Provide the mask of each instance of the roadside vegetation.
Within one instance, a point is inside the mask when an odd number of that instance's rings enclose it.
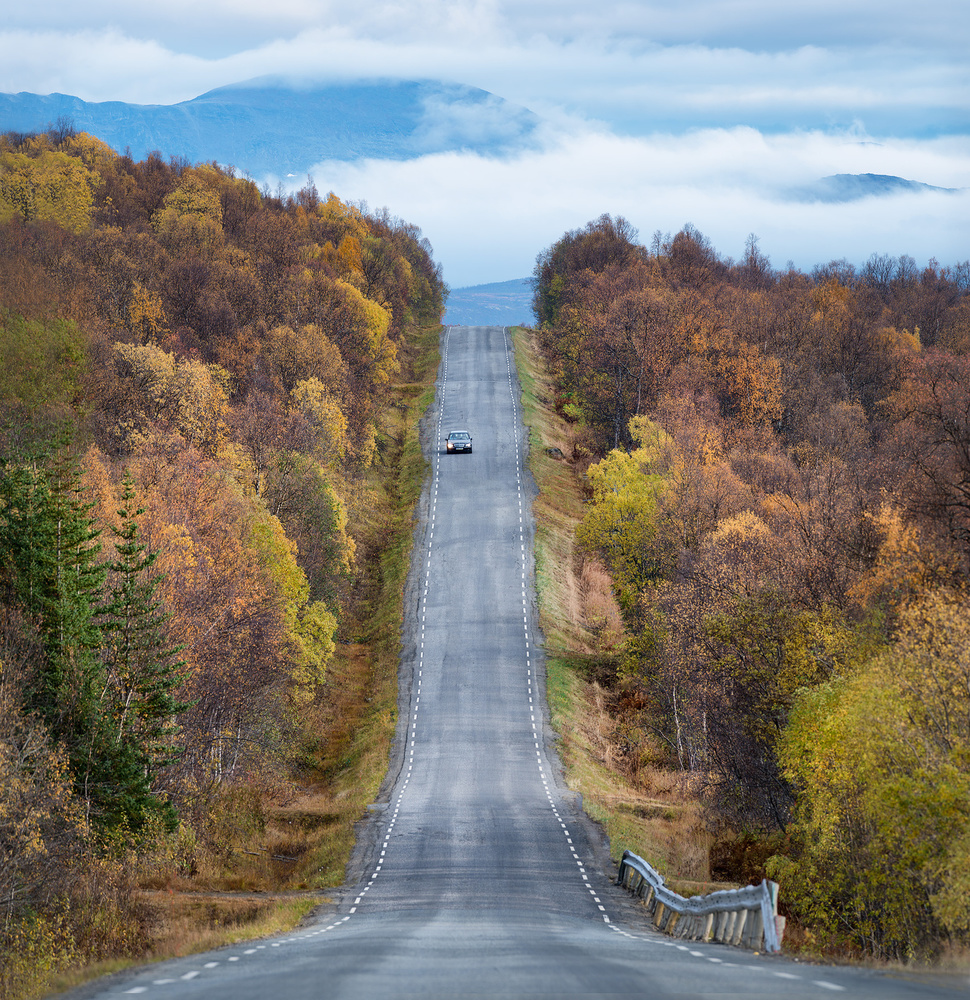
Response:
[[[357,823],[383,780],[395,724],[398,647],[413,508],[425,474],[416,425],[433,392],[444,288],[429,245],[414,225],[304,189],[291,198],[275,197],[216,165],[121,157],[92,137],[61,125],[46,134],[0,138],[0,996],[24,1000],[123,964],[183,953],[292,925],[342,883]]]
[[[861,270],[839,260],[805,273],[773,270],[752,236],[741,262],[724,260],[692,226],[642,245],[626,222],[606,216],[564,236],[538,257],[534,277],[537,330],[517,335],[533,435],[532,462],[541,493],[537,503],[540,601],[549,654],[550,699],[574,786],[611,834],[616,854],[630,846],[675,880],[749,882],[768,876],[780,882],[791,947],[901,961],[941,957],[966,947],[970,933],[970,642],[968,457],[970,447],[970,266],[917,268],[910,258],[873,257]]]
[[[525,422],[530,428],[530,467],[539,492],[532,509],[536,518],[536,568],[540,626],[543,632],[551,722],[560,739],[559,746],[569,788],[581,795],[585,812],[602,825],[610,839],[612,859],[617,862],[627,848],[645,857],[660,870],[673,888],[685,895],[738,887],[739,882],[712,879],[709,857],[712,837],[706,825],[699,796],[661,759],[632,778],[625,761],[631,745],[618,714],[618,667],[625,640],[624,624],[609,573],[600,557],[579,545],[575,537],[585,510],[584,482],[580,470],[590,457],[581,427],[556,410],[557,393],[535,330],[517,328],[513,331]]]

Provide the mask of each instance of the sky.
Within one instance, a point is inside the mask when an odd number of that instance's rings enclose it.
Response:
[[[0,92],[64,93],[95,101],[172,104],[227,84],[278,73],[328,81],[375,78],[428,78],[481,87],[542,117],[539,144],[502,158],[454,152],[402,162],[319,163],[311,171],[318,189],[389,212],[419,226],[431,242],[452,288],[530,275],[537,255],[563,234],[605,213],[624,216],[644,240],[693,224],[724,257],[739,257],[752,232],[775,267],[814,265],[841,258],[860,264],[874,253],[953,263],[970,258],[970,25],[964,0],[941,0],[931,5],[898,0],[307,0],[175,0],[134,5],[128,0],[40,0],[6,11],[0,34]],[[792,200],[790,192],[836,172],[891,174],[962,192],[909,194],[838,205]]]

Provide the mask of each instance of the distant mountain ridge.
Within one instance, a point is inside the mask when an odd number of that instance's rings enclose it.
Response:
[[[867,197],[887,196],[909,192],[918,193],[932,192],[955,193],[960,189],[940,187],[892,175],[866,173],[862,174],[837,174],[824,177],[813,183],[788,192],[794,200],[808,202],[840,203],[852,201]]]
[[[128,148],[137,161],[158,149],[166,159],[176,155],[193,163],[217,161],[260,179],[269,174],[281,178],[305,175],[314,164],[326,159],[350,161],[366,158],[405,160],[431,153],[458,149],[496,155],[531,144],[539,119],[530,111],[480,89],[432,81],[366,81],[344,84],[321,84],[266,77],[212,90],[191,100],[172,105],[140,105],[117,102],[90,103],[69,95],[0,94],[0,131],[43,131],[60,119],[69,119],[77,129],[93,134],[122,154]]]

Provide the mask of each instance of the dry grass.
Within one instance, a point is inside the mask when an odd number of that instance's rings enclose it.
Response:
[[[599,558],[587,556],[581,560],[580,580],[581,596],[581,606],[578,610],[586,627],[598,637],[600,648],[609,654],[622,647],[625,629],[621,613],[612,590],[611,579],[605,567]]]
[[[514,336],[525,418],[531,429],[530,467],[540,491],[533,508],[536,519],[536,560],[541,626],[546,642],[548,695],[553,726],[560,735],[560,750],[570,788],[582,794],[585,811],[603,825],[610,839],[612,855],[617,862],[626,848],[637,852],[677,884],[695,893],[703,886],[728,887],[710,880],[709,860],[710,838],[703,822],[698,798],[677,774],[629,759],[629,745],[609,709],[610,695],[596,680],[598,669],[608,672],[624,642],[623,624],[604,565],[577,548],[573,537],[584,508],[583,478],[590,462],[582,446],[582,429],[558,416],[551,401],[556,397],[531,330],[516,329]],[[549,453],[557,448],[563,457]]]
[[[327,900],[304,895],[299,898],[272,896],[221,897],[216,895],[167,892],[143,893],[142,908],[146,918],[152,924],[154,947],[135,963],[130,959],[116,959],[58,973],[49,979],[44,995],[62,993],[135,964],[194,954],[243,941],[270,936],[291,929],[314,908]]]
[[[146,959],[183,956],[254,938],[267,936],[290,929],[314,908],[329,900],[319,894],[292,896],[246,893],[229,895],[202,893],[157,892],[143,895],[143,904],[153,925],[153,949]]]

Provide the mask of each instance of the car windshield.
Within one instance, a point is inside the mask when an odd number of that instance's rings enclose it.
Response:
[[[469,434],[466,432],[454,432],[449,436],[453,440],[465,440],[469,439]]]

